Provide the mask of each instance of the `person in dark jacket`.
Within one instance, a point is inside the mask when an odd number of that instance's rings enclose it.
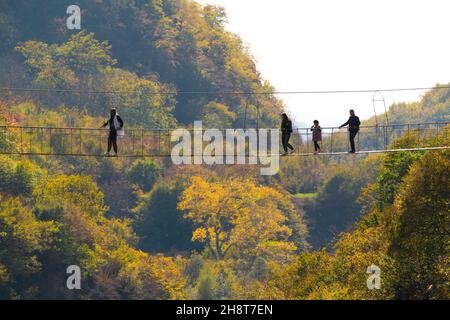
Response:
[[[350,110],[350,116],[347,122],[343,124],[338,128],[340,128],[344,127],[348,125],[349,134],[349,138],[351,147],[350,153],[355,153],[355,142],[354,140],[359,130],[360,124],[361,124],[359,118],[355,114],[354,110]]]
[[[292,128],[292,122],[284,112],[281,116],[282,120],[281,126],[282,136],[282,145],[285,153],[283,154],[288,154],[288,148],[290,149],[290,153],[291,153],[295,152],[293,147],[289,142],[290,137],[293,131]]]
[[[109,125],[108,147],[106,154],[106,155],[110,155],[111,147],[112,149],[113,146],[114,150],[116,157],[118,153],[117,140],[117,132],[118,130],[122,130],[123,126],[123,121],[119,115],[117,113],[116,109],[112,107],[110,114],[110,119],[103,124],[101,128],[105,127]]]
[[[322,139],[322,131],[318,120],[314,120],[313,123],[314,124],[311,128],[310,130],[312,131],[312,140],[314,143],[314,147],[315,151],[314,154],[318,154],[318,151],[319,153],[321,149],[319,143]]]

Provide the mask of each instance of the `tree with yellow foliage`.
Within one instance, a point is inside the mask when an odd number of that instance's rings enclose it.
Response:
[[[192,184],[185,190],[179,203],[178,208],[185,211],[185,217],[191,220],[198,227],[193,233],[192,240],[206,243],[208,249],[216,259],[221,260],[230,255],[236,255],[244,257],[261,255],[270,256],[279,256],[293,251],[297,248],[289,239],[292,233],[291,229],[284,224],[287,218],[279,208],[284,200],[282,194],[270,187],[258,186],[250,181],[240,181],[236,179],[230,179],[226,181],[210,183],[197,176],[192,178]]]

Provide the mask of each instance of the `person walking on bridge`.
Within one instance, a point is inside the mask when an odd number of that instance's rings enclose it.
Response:
[[[281,117],[282,119],[281,127],[282,135],[282,144],[284,151],[284,155],[288,155],[288,147],[290,150],[289,154],[294,152],[294,148],[293,147],[289,142],[290,137],[293,131],[292,126],[292,122],[288,117],[286,113],[282,113]]]
[[[115,155],[116,157],[118,154],[117,139],[118,131],[123,129],[123,121],[119,115],[117,113],[116,109],[112,107],[110,114],[110,119],[103,124],[101,128],[103,128],[109,125],[108,147],[107,150],[106,155],[109,156],[110,154],[111,149],[113,146]]]
[[[319,122],[318,120],[314,120],[313,123],[314,124],[311,128],[310,130],[312,131],[312,140],[314,144],[314,150],[315,148],[314,154],[318,154],[319,153],[321,149],[319,143],[322,139],[322,130],[319,124]]]
[[[356,152],[355,147],[355,142],[354,140],[359,130],[360,124],[361,124],[359,119],[360,118],[355,115],[354,109],[350,110],[350,116],[347,122],[343,124],[338,128],[340,128],[344,127],[348,125],[349,135],[349,137],[351,149],[348,153],[354,153]]]

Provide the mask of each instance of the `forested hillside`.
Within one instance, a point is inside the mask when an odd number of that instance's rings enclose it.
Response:
[[[449,152],[429,152],[414,154],[405,152],[389,155],[385,157],[375,182],[367,185],[363,190],[359,199],[364,215],[360,218],[353,231],[342,233],[333,248],[333,252],[317,251],[301,254],[295,263],[276,277],[275,285],[287,298],[296,299],[449,299],[448,251],[449,235],[448,192],[450,185]],[[366,276],[362,271],[367,269],[369,261],[380,268],[383,275],[381,290],[368,290],[365,282]],[[396,142],[399,146],[407,147],[415,144],[416,136],[407,136]],[[448,134],[442,134],[429,141],[431,145],[448,144]]]
[[[390,123],[395,124],[417,123],[430,122],[449,121],[450,117],[450,89],[446,88],[444,88],[437,90],[427,91],[420,101],[408,103],[398,103],[390,106],[388,112],[388,118]],[[385,114],[380,114],[377,119],[380,125],[386,123],[386,118]],[[375,125],[375,117],[365,120],[365,124],[371,125]],[[448,87],[446,84],[441,86]],[[436,87],[440,87],[439,83]]]
[[[0,82],[3,86],[52,88],[88,91],[129,91],[129,94],[115,95],[60,94],[56,93],[34,96],[45,103],[55,106],[61,103],[79,110],[86,108],[94,115],[104,114],[112,103],[128,116],[130,123],[151,127],[174,126],[174,117],[180,124],[188,124],[195,120],[204,120],[211,126],[242,125],[245,117],[254,122],[259,107],[262,124],[273,125],[277,123],[282,103],[270,95],[255,96],[207,93],[236,91],[241,92],[270,92],[272,88],[269,83],[261,78],[252,59],[241,40],[235,35],[224,30],[226,15],[222,8],[211,6],[202,7],[193,1],[187,0],[154,1],[140,0],[114,1],[77,1],[82,10],[82,32],[68,30],[65,26],[66,10],[72,2],[51,0],[33,1],[18,0],[0,2],[0,57],[1,61]],[[166,96],[154,96],[155,92],[193,92],[205,92],[194,94],[177,94]],[[245,104],[248,112],[245,116]]]

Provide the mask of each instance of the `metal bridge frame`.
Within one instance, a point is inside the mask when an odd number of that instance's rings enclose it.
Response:
[[[106,148],[108,129],[102,129],[65,127],[21,126],[0,126],[0,154],[21,155],[64,156],[97,157],[107,156],[103,153]],[[434,150],[447,150],[450,146],[431,146],[424,144],[425,138],[434,136],[443,130],[444,134],[448,134],[450,122],[430,122],[426,123],[398,124],[371,126],[361,126],[356,139],[358,154],[370,154],[377,153]],[[177,142],[171,142],[171,129],[164,130],[160,129],[127,129],[123,138],[118,137],[119,151],[120,157],[170,157],[172,148]],[[321,145],[322,152],[318,154],[325,156],[339,156],[348,154],[348,134],[346,130],[335,127],[322,127],[322,133],[323,139]],[[310,128],[295,128],[291,144],[297,147],[296,151],[289,156],[312,156],[313,152]],[[407,135],[415,138],[417,147],[411,148],[396,148],[391,145],[394,139],[403,135]],[[369,148],[369,146],[378,145],[379,128],[383,134],[382,141],[383,148]],[[246,151],[246,157],[253,157]],[[192,135],[193,129],[188,130]]]

